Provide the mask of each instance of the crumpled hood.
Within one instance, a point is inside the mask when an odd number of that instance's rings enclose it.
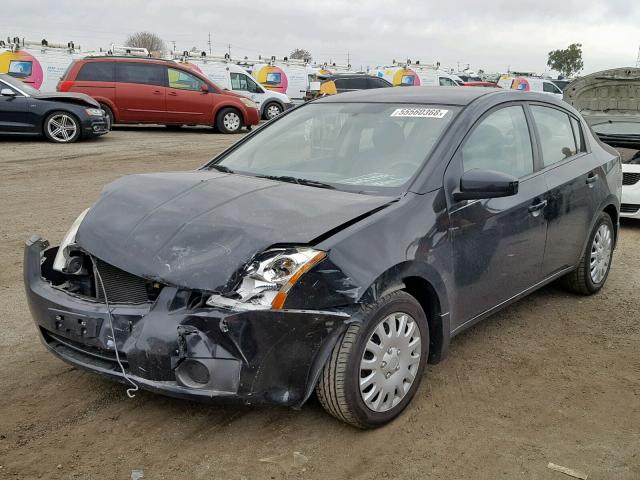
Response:
[[[85,104],[91,107],[100,108],[100,104],[90,96],[82,93],[66,92],[54,92],[50,93],[39,93],[33,97],[44,100],[48,100],[67,101],[72,103],[81,104]]]
[[[107,186],[80,226],[76,236],[77,243],[94,256],[132,274],[174,285],[210,291],[222,288],[235,271],[260,251],[279,243],[308,243],[328,231],[390,202],[390,197],[379,197],[299,185],[234,174],[204,171],[133,175],[124,177]]]

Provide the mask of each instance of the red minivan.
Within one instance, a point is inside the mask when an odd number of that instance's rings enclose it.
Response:
[[[147,58],[100,56],[81,59],[72,63],[56,87],[59,92],[78,92],[87,94],[96,99],[111,118],[112,123],[141,123],[164,124],[171,126],[192,125],[210,125],[225,133],[236,133],[244,126],[259,124],[260,114],[257,105],[249,99],[222,89],[200,74],[173,61]]]

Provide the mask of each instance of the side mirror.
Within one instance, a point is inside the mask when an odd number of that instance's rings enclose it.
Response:
[[[202,84],[201,87],[201,92],[204,93],[208,93],[209,91],[208,85],[206,84]]]
[[[517,178],[508,174],[491,170],[472,169],[464,173],[460,180],[460,190],[453,194],[455,201],[474,199],[482,199],[512,196],[518,193],[519,182]]]
[[[3,96],[9,96],[14,97],[16,96],[16,92],[11,89],[7,88],[4,88],[0,90],[0,95]]]

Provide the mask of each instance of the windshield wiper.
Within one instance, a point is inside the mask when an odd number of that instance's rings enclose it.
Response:
[[[297,178],[292,176],[263,175],[262,175],[255,175],[256,177],[285,182],[292,183],[320,188],[335,189],[335,187],[329,184],[313,180],[301,178]]]
[[[226,173],[234,173],[234,171],[223,165],[215,164],[209,166],[210,169],[215,169],[221,172]]]

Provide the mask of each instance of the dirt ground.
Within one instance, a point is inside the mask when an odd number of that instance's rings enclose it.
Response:
[[[624,222],[609,281],[600,295],[587,298],[573,296],[551,285],[454,338],[448,360],[429,368],[414,401],[400,418],[384,428],[363,433],[327,416],[314,399],[300,411],[277,408],[255,408],[198,404],[139,391],[134,399],[127,399],[124,387],[67,365],[46,352],[38,338],[27,307],[22,284],[22,245],[33,232],[57,243],[78,214],[95,200],[103,185],[122,175],[141,172],[193,169],[239,137],[214,134],[203,128],[168,133],[164,128],[121,128],[98,140],[64,146],[38,141],[0,138],[0,361],[0,479],[131,479],[133,470],[142,470],[146,479],[368,479],[377,478],[440,479],[569,479],[547,468],[548,461],[589,473],[589,479],[640,480],[640,222]]]

